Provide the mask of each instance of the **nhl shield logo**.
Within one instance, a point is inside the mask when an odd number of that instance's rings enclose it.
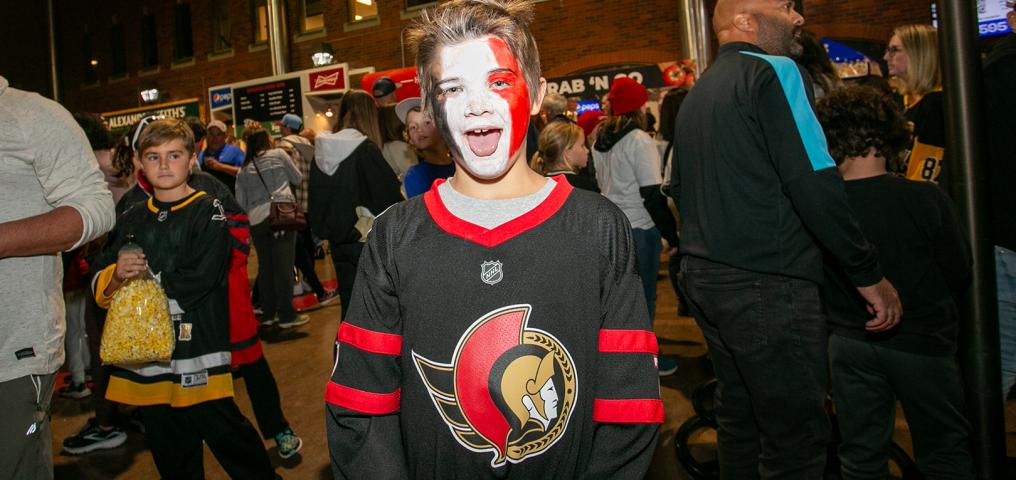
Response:
[[[494,285],[500,282],[503,278],[503,266],[502,262],[494,260],[496,261],[486,261],[481,264],[481,280],[488,285]]]

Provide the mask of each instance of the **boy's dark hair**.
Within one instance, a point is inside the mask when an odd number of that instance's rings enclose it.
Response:
[[[379,108],[379,119],[381,135],[384,143],[398,140],[401,141],[405,138],[403,134],[405,127],[399,118],[396,112],[395,105],[389,105]]]
[[[101,116],[97,114],[84,112],[79,112],[72,115],[84,132],[90,144],[92,150],[103,150],[112,148],[114,140],[112,134],[105,124]]]
[[[684,100],[687,96],[689,91],[686,87],[678,87],[670,90],[666,93],[660,106],[659,135],[666,141],[671,141],[673,136],[677,115]]]
[[[156,146],[162,145],[176,139],[182,140],[188,155],[193,155],[195,147],[194,135],[190,128],[182,121],[177,119],[161,119],[148,124],[139,134],[137,145],[137,153],[141,154],[147,149]]]
[[[195,144],[199,143],[207,134],[206,128],[199,118],[194,116],[188,116],[183,119],[193,133],[195,141]]]
[[[244,165],[248,164],[271,147],[271,142],[267,130],[258,128],[260,129],[250,129],[245,131],[246,147],[246,153]]]
[[[830,153],[835,162],[839,164],[848,157],[857,157],[866,155],[869,147],[873,147],[885,158],[890,171],[894,168],[898,155],[910,141],[910,135],[902,111],[889,97],[870,87],[862,86],[847,86],[829,93],[818,102],[816,112],[825,132]]]

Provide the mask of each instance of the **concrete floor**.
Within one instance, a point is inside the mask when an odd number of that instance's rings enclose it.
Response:
[[[331,479],[324,426],[323,390],[332,366],[332,351],[340,310],[336,305],[310,312],[311,323],[289,331],[263,331],[264,351],[279,385],[285,414],[295,432],[305,440],[301,454],[287,460],[279,460],[272,441],[265,442],[278,473],[288,479]],[[675,375],[661,379],[661,389],[666,411],[666,420],[662,428],[659,445],[647,479],[684,479],[691,478],[677,462],[673,440],[674,434],[680,425],[693,414],[690,398],[695,386],[712,375],[702,335],[691,318],[678,316],[676,298],[668,280],[661,275],[658,287],[658,308],[655,326],[663,355],[678,358],[680,371]],[[116,449],[96,452],[83,456],[70,456],[60,453],[62,440],[78,431],[92,414],[92,399],[73,400],[56,397],[53,402],[52,418],[55,475],[57,479],[150,479],[158,477],[152,458],[144,443],[144,435],[131,431],[127,444]],[[1007,406],[1006,430],[1009,455],[1016,456],[1016,402],[1010,401]],[[713,455],[715,432],[707,431],[692,439],[705,457]],[[205,462],[206,476],[210,479],[223,479],[227,476],[206,447]],[[254,418],[242,379],[235,384],[237,402],[248,419]],[[905,421],[898,415],[896,441],[910,451],[910,439]],[[333,278],[326,262],[318,261],[318,269],[322,278]],[[667,266],[663,263],[660,273],[665,274]]]

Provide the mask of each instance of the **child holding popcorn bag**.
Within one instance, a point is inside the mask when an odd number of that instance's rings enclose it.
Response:
[[[111,375],[106,397],[112,401],[140,407],[148,442],[160,475],[165,478],[201,477],[204,441],[231,478],[275,478],[275,473],[256,431],[234,403],[230,365],[229,310],[226,278],[230,244],[225,215],[220,201],[188,185],[189,166],[194,154],[194,134],[179,120],[157,120],[146,127],[137,139],[138,164],[154,191],[152,197],[129,207],[121,214],[106,246],[94,263],[97,273],[92,283],[97,304],[109,309],[116,293],[127,281],[150,273],[166,293],[176,342],[170,361],[118,366]]]

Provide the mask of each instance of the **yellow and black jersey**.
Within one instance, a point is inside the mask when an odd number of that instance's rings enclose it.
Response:
[[[118,252],[131,235],[144,252],[150,269],[160,282],[170,300],[170,310],[176,336],[176,346],[170,363],[151,363],[129,368],[114,368],[107,392],[107,399],[120,403],[139,406],[167,404],[178,408],[234,395],[230,368],[230,349],[227,271],[230,248],[230,234],[221,202],[199,190],[183,199],[165,204],[152,197],[130,205],[118,218],[116,227],[94,265],[97,273],[93,282],[97,304],[107,308],[110,300],[104,293],[113,276]]]
[[[944,108],[942,90],[937,90],[927,94],[906,110],[905,115],[908,122],[912,125],[913,137],[913,142],[909,151],[905,156],[901,171],[907,179],[938,182],[940,178],[945,147]]]

